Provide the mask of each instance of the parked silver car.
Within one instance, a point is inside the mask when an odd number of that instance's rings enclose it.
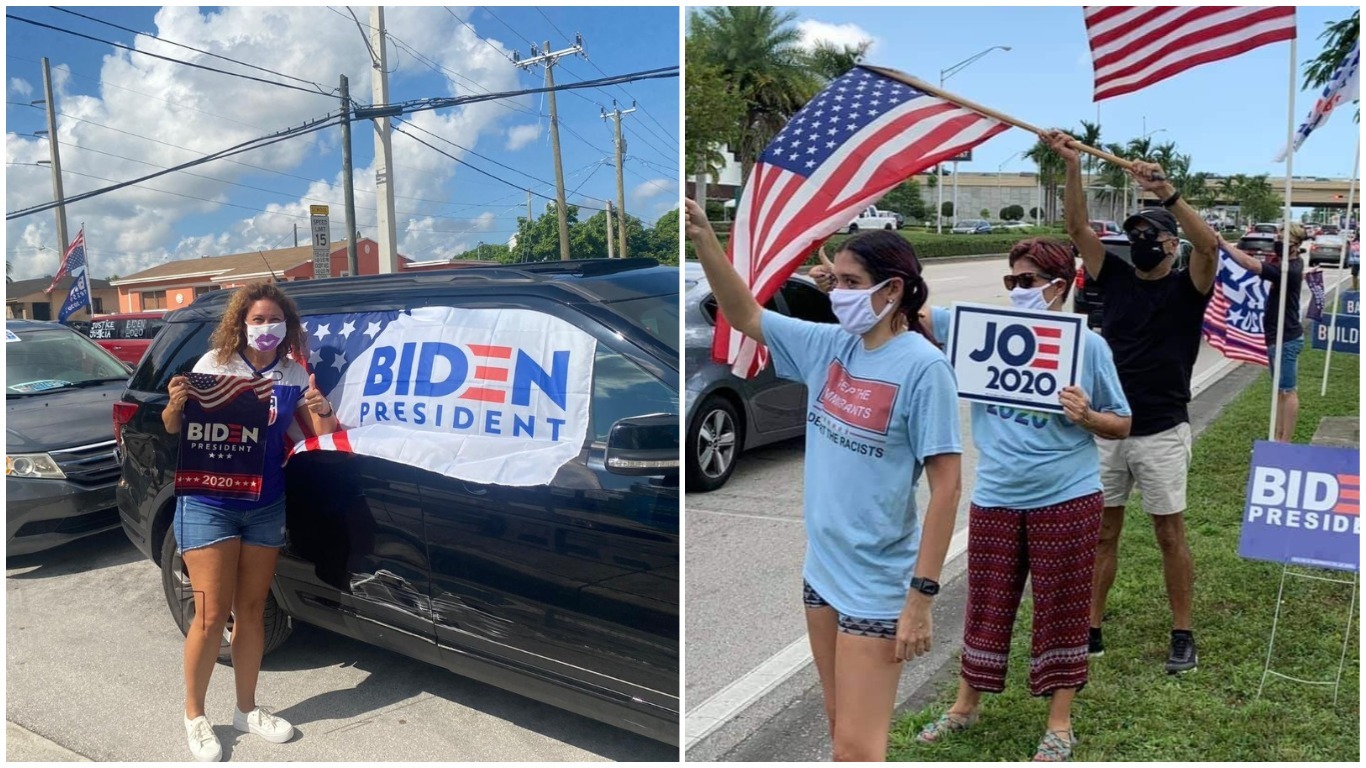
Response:
[[[685,263],[685,323],[686,491],[712,491],[725,484],[733,472],[743,451],[800,435],[804,433],[807,391],[803,383],[776,378],[771,363],[752,380],[744,380],[732,374],[728,366],[712,361],[711,351],[717,304],[698,263]],[[836,323],[828,298],[804,275],[792,275],[765,308],[813,322]]]

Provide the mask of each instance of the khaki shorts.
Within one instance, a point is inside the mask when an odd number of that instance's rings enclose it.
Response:
[[[1130,493],[1136,484],[1143,497],[1143,510],[1152,515],[1169,515],[1183,512],[1186,507],[1187,477],[1191,455],[1191,432],[1189,423],[1182,423],[1168,430],[1154,434],[1117,440],[1097,438],[1105,507],[1120,507],[1126,504]]]

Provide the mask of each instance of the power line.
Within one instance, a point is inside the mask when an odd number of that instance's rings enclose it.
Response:
[[[64,8],[53,6],[54,10],[82,18],[136,35],[141,35],[161,42],[190,50],[219,59],[277,76],[314,86],[319,92],[328,94],[333,93],[315,82],[282,73],[263,67],[244,62],[164,38],[154,34],[138,31],[101,19]]]
[[[535,43],[506,23],[499,17],[487,6],[482,6],[483,10],[491,16],[515,35],[522,38],[528,45],[536,45]]]
[[[491,41],[481,36],[469,23],[462,19],[452,11],[449,7],[444,7],[444,10],[469,30],[478,39],[482,41],[500,56],[510,61],[514,61],[514,59],[503,51],[499,50]]]
[[[557,25],[548,17],[540,7],[536,7],[537,12],[563,37],[570,43],[573,44],[575,40],[559,29]]]
[[[87,35],[7,13],[6,17],[20,22],[104,44],[143,55],[190,67],[266,84],[303,92],[313,95],[321,95],[331,97],[329,93],[312,90],[298,86],[239,73],[236,73],[141,50],[119,43]]]
[[[418,52],[405,42],[391,34],[385,33],[397,48],[405,50],[416,59],[441,76],[467,82],[484,93],[491,92],[487,87],[469,77],[456,72],[448,68]],[[544,117],[540,113],[520,106],[498,102],[497,104],[507,110],[519,112],[536,117]]]

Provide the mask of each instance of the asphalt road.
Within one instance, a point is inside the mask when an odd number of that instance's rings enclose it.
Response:
[[[799,438],[744,454],[729,483],[715,492],[686,494],[685,744],[690,759],[713,760],[733,744],[770,725],[809,694],[814,672],[810,669],[803,614],[800,609],[801,571],[805,540],[802,516],[803,440]],[[927,270],[932,305],[963,301],[1008,304],[1000,276],[1006,272],[1004,258],[934,263]],[[963,462],[964,488],[950,560],[965,551],[970,484],[978,456],[970,438],[967,405],[960,406],[960,423],[965,439]],[[1196,396],[1236,367],[1203,343],[1192,378]],[[961,626],[961,614],[950,611],[937,626]],[[902,691],[915,686],[918,672],[908,665]],[[961,572],[961,561],[946,565],[945,584]],[[924,483],[917,494],[922,512],[929,494]],[[1330,269],[1325,279],[1330,286],[1337,278]]]
[[[182,637],[169,614],[156,569],[117,530],[44,553],[7,559],[6,612],[7,760],[185,761],[190,759],[183,728]],[[265,660],[258,687],[258,702],[293,723],[299,733],[286,745],[274,745],[232,729],[233,685],[231,667],[216,666],[209,691],[208,714],[223,745],[225,761],[675,761],[677,749],[321,629],[296,624],[292,638]]]

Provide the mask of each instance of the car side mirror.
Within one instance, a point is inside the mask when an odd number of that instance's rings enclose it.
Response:
[[[136,366],[132,363],[125,361],[121,361],[124,367],[126,368],[130,375],[135,372]]]
[[[614,474],[636,476],[676,475],[679,470],[679,420],[676,414],[657,414],[623,419],[614,423],[609,432],[604,463],[608,471]]]

